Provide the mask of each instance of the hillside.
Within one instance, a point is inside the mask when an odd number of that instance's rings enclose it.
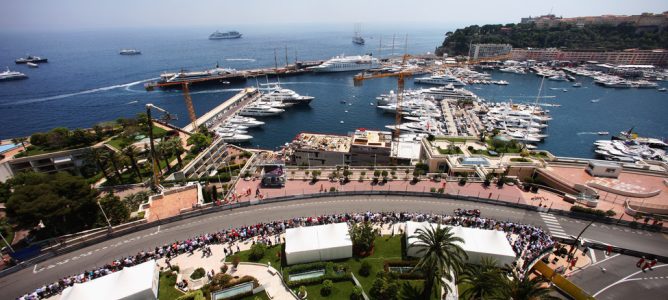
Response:
[[[450,55],[468,55],[469,43],[508,43],[517,48],[535,47],[544,48],[552,47],[574,49],[618,50],[632,48],[649,49],[668,48],[668,30],[661,31],[654,29],[640,29],[628,24],[622,24],[618,26],[602,25],[592,25],[582,28],[578,28],[572,25],[564,24],[558,27],[543,29],[536,28],[534,24],[509,24],[501,25],[468,26],[462,29],[458,29],[454,32],[448,32],[442,45],[436,49],[436,54],[441,56],[444,52]]]

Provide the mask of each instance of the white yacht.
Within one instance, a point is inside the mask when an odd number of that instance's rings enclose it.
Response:
[[[256,118],[239,116],[238,115],[226,120],[230,124],[235,124],[245,126],[249,128],[258,127],[264,125],[265,123],[261,121],[254,119]]]
[[[222,139],[227,142],[234,143],[239,143],[246,142],[253,138],[253,137],[249,135],[230,132],[217,132],[217,135]]]
[[[26,79],[29,77],[23,73],[15,71],[10,71],[8,67],[5,72],[0,72],[0,81],[6,81],[15,80]]]
[[[303,96],[290,89],[284,88],[277,84],[267,93],[263,94],[263,98],[278,101],[285,103],[300,104],[304,104],[308,105],[315,98],[311,96]]]
[[[360,55],[356,56],[337,56],[317,66],[310,67],[306,68],[315,72],[335,72],[356,71],[360,71],[379,67],[379,60],[369,55],[365,55],[361,56]]]
[[[444,74],[445,75],[434,75],[426,77],[415,78],[414,81],[416,83],[428,84],[439,85],[465,86],[466,84],[460,80],[453,76]]]
[[[262,117],[269,116],[274,116],[282,113],[286,110],[282,109],[276,108],[266,105],[256,104],[252,104],[243,108],[238,114],[242,116]]]

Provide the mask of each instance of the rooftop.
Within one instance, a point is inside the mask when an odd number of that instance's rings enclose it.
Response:
[[[392,138],[390,132],[384,131],[374,131],[362,129],[359,129],[354,132],[352,141],[353,145],[371,146],[390,147]]]
[[[301,133],[293,140],[292,145],[296,146],[298,149],[307,150],[320,150],[336,152],[349,152],[351,144],[351,138],[347,136],[326,134]]]

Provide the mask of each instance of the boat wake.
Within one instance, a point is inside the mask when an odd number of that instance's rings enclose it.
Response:
[[[124,84],[108,86],[106,87],[91,89],[78,92],[64,94],[46,97],[22,100],[17,101],[3,104],[4,105],[8,105],[27,104],[43,102],[62,99],[77,96],[95,93],[117,89],[124,88],[129,91],[134,91],[129,89],[129,87],[146,82],[156,80],[159,78],[151,78],[147,79]]]
[[[229,61],[242,61],[255,62],[256,60],[257,59],[247,58],[229,58],[224,60]]]
[[[600,133],[596,132],[578,132],[577,135],[597,135]]]

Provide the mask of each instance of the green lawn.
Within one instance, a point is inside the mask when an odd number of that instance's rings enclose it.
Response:
[[[308,293],[307,297],[309,300],[328,299],[349,299],[352,290],[355,284],[351,281],[343,281],[341,282],[334,282],[333,288],[331,294],[327,296],[323,296],[319,293],[322,287],[322,284],[306,286],[307,292]]]
[[[396,235],[393,237],[385,236],[377,237],[375,241],[375,246],[373,255],[363,258],[359,258],[353,257],[343,262],[349,264],[353,273],[360,283],[367,294],[368,295],[373,282],[376,278],[377,273],[384,270],[384,261],[391,259],[402,259],[401,248],[401,235]],[[362,261],[367,261],[371,264],[372,268],[369,276],[365,277],[360,275],[358,272],[360,268]]]
[[[119,150],[122,150],[124,145],[125,146],[135,142],[137,141],[130,138],[127,138],[121,136],[121,135],[117,135],[106,143],[107,144]],[[164,137],[167,132],[166,130],[156,126],[155,127],[154,125],[153,130],[154,139],[158,139]]]
[[[445,149],[438,147],[438,152],[443,155],[448,155],[461,154],[463,153],[459,147],[454,147],[451,149]]]
[[[435,140],[444,140],[449,141],[455,143],[464,143],[472,139],[467,138],[453,137],[435,137]]]
[[[183,295],[183,293],[174,287],[176,280],[176,275],[168,272],[164,272],[160,274],[159,283],[158,298],[161,300],[174,300]]]
[[[275,245],[268,248],[263,258],[258,261],[251,261],[249,258],[250,251],[242,251],[238,253],[231,256],[226,256],[226,262],[232,262],[234,256],[238,256],[241,262],[251,262],[258,263],[267,264],[271,261],[271,265],[278,269],[280,268],[281,263],[280,259],[278,255],[281,251],[281,245]]]

